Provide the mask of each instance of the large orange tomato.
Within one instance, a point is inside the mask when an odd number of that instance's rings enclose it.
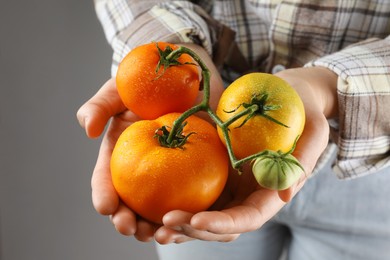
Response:
[[[161,146],[158,139],[154,137],[156,130],[164,126],[172,126],[174,121],[180,115],[176,113],[171,113],[154,120],[144,120],[136,122],[128,127],[120,136],[112,153],[111,170],[113,184],[122,201],[130,208],[144,218],[156,223],[161,223],[163,215],[169,211],[179,209],[195,213],[209,208],[219,196],[223,189],[227,179],[229,162],[226,150],[219,138],[216,129],[209,123],[195,116],[188,117],[182,135],[185,136],[190,135],[182,148],[169,148]]]
[[[260,108],[252,115],[245,115],[233,123],[229,127],[229,134],[235,156],[240,159],[262,151],[266,149],[274,151],[288,152],[292,148],[297,137],[302,133],[305,122],[305,114],[303,104],[299,96],[293,88],[280,78],[271,74],[259,73],[251,73],[241,77],[236,80],[225,90],[220,99],[216,113],[221,120],[225,121],[234,116],[253,104],[257,104]],[[221,129],[218,129],[221,139],[224,140]]]
[[[154,119],[162,115],[173,112],[183,112],[193,105],[198,94],[200,81],[200,76],[198,68],[194,63],[194,60],[187,54],[181,55],[176,61],[183,65],[166,66],[165,68],[160,62],[161,54],[168,46],[173,50],[178,48],[178,46],[171,44],[160,42],[158,43],[151,43],[139,46],[130,51],[121,62],[118,68],[116,77],[116,81],[118,92],[125,106],[143,119]]]

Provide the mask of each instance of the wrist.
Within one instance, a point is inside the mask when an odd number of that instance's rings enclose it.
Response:
[[[312,92],[312,96],[316,99],[316,103],[318,107],[327,119],[338,117],[337,85],[338,76],[334,72],[324,67],[309,67],[307,68],[302,68],[290,69],[277,73],[277,75],[286,80],[294,87],[301,96],[306,94],[308,91]]]
[[[313,78],[312,88],[315,88],[316,93],[321,93],[323,100],[323,112],[327,119],[336,118],[338,115],[338,106],[337,85],[338,75],[332,71],[324,67],[314,67],[310,68],[305,68],[311,71]]]

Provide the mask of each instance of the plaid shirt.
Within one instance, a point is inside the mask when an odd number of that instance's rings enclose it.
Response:
[[[390,113],[386,107],[390,109],[390,0],[339,0],[321,1],[299,0],[201,0],[197,1],[127,0],[95,0],[96,11],[104,29],[106,37],[114,51],[111,75],[115,75],[117,67],[122,58],[133,48],[139,45],[153,41],[165,41],[174,43],[191,42],[203,46],[211,55],[224,77],[230,77],[252,71],[273,72],[279,68],[285,68],[305,66],[322,66],[330,69],[339,75],[338,84],[339,117],[336,124],[332,125],[336,133],[337,157],[334,166],[335,173],[341,178],[352,178],[375,172],[390,165]],[[331,153],[324,153],[322,161]]]

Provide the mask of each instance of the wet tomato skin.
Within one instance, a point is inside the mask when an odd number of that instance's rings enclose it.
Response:
[[[126,107],[143,119],[154,119],[162,115],[173,112],[183,112],[193,106],[198,95],[200,82],[199,70],[194,61],[188,54],[182,54],[177,60],[183,65],[171,66],[165,69],[161,65],[158,71],[156,71],[160,58],[160,55],[156,45],[162,50],[169,46],[174,50],[179,47],[173,44],[162,42],[157,42],[138,46],[128,53],[119,65],[116,77],[116,83],[118,92],[121,99]]]
[[[292,148],[295,141],[302,132],[305,124],[305,115],[303,103],[295,90],[282,79],[271,74],[261,73],[250,73],[239,78],[229,85],[220,98],[216,112],[218,116],[224,122],[244,109],[243,104],[249,104],[254,96],[260,96],[267,94],[267,105],[278,106],[279,108],[266,112],[266,114],[289,127],[286,127],[276,123],[262,116],[257,115],[248,120],[244,125],[240,126],[245,119],[245,116],[236,121],[229,126],[229,135],[231,140],[234,153],[240,159],[267,149],[269,150],[287,152]],[[218,130],[221,140],[225,142],[220,127]]]
[[[219,196],[223,189],[227,180],[229,163],[226,150],[219,138],[216,129],[209,123],[195,116],[187,118],[183,134],[193,133],[182,148],[169,148],[161,146],[156,138],[154,138],[155,131],[164,125],[171,126],[179,114],[171,113],[154,120],[141,120],[128,127],[119,138],[113,152],[111,162],[111,173],[114,186],[123,202],[131,209],[147,220],[157,223],[161,223],[163,215],[169,211],[179,209],[194,213],[208,209]]]

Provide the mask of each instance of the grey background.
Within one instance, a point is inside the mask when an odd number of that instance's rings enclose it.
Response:
[[[96,17],[92,1],[68,0],[1,0],[0,7],[0,201],[0,260],[29,260],[118,259],[151,260],[156,259],[153,244],[146,244],[117,234],[107,217],[95,213],[91,201],[90,177],[96,158],[101,139],[89,140],[78,125],[75,114],[79,106],[86,100],[91,97],[110,75],[111,50],[105,39],[101,26]]]

